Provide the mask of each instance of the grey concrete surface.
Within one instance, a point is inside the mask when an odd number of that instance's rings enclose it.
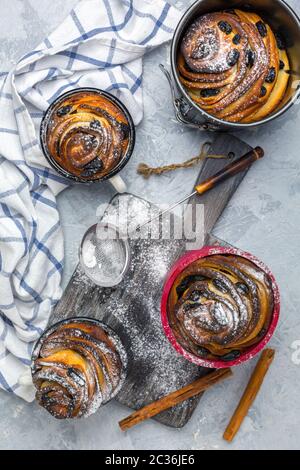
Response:
[[[0,449],[224,449],[296,449],[300,447],[300,402],[299,398],[300,376],[300,355],[293,348],[300,339],[300,326],[299,307],[300,213],[299,106],[295,106],[283,123],[275,122],[254,132],[243,132],[238,135],[252,145],[259,144],[266,149],[266,157],[251,169],[216,227],[215,233],[228,242],[253,253],[267,263],[273,271],[280,285],[282,298],[281,321],[271,344],[277,351],[275,361],[259,395],[234,442],[230,446],[222,440],[222,433],[253,368],[256,359],[234,370],[234,378],[215,387],[206,393],[188,425],[182,430],[169,429],[151,420],[124,434],[118,429],[117,422],[128,414],[128,410],[113,401],[87,420],[68,422],[56,421],[35,404],[29,405],[4,392],[0,392]],[[212,136],[180,126],[174,121],[168,86],[157,66],[159,62],[168,63],[169,47],[165,46],[152,53],[144,60],[144,94],[145,116],[137,131],[137,142],[133,157],[122,173],[130,191],[154,202],[171,202],[188,193],[198,172],[197,167],[146,181],[136,174],[137,163],[144,161],[153,164],[181,161],[197,154],[200,144]],[[30,50],[67,15],[76,0],[0,0],[0,71],[6,70],[24,53]],[[99,204],[107,202],[114,193],[107,183],[90,188],[72,187],[59,196],[59,207],[65,234],[66,267],[64,274],[65,286],[77,262],[77,247],[83,233],[94,222],[96,209]],[[300,15],[300,1],[288,0],[291,4]],[[192,1],[175,2],[184,10]]]

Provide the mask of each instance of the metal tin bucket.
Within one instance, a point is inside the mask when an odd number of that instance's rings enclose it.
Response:
[[[113,178],[116,178],[117,175],[128,162],[133,152],[135,143],[135,127],[131,115],[123,103],[113,95],[105,91],[99,89],[86,87],[82,88],[78,88],[67,92],[61,95],[50,105],[43,118],[40,129],[40,139],[43,152],[50,165],[62,176],[78,183],[89,183],[100,182],[106,180],[110,180],[113,185],[115,186]],[[72,174],[58,164],[49,151],[47,143],[47,133],[48,123],[54,108],[59,102],[63,102],[66,98],[74,94],[80,93],[89,91],[93,92],[105,97],[120,109],[128,121],[129,129],[129,141],[127,150],[120,162],[107,174],[96,179],[81,178]],[[118,186],[122,186],[121,182]],[[119,192],[123,192],[120,189]]]
[[[283,115],[295,102],[300,94],[299,88],[300,72],[300,22],[299,18],[289,5],[284,0],[249,0],[246,2],[234,0],[197,0],[186,12],[181,19],[175,31],[171,46],[171,69],[172,77],[166,69],[162,66],[161,67],[168,79],[172,90],[173,103],[178,121],[185,124],[202,130],[225,131],[233,131],[252,128],[265,124]],[[245,124],[239,123],[231,123],[212,116],[198,106],[190,97],[184,87],[180,82],[176,64],[178,51],[183,37],[189,25],[198,17],[209,12],[218,11],[231,8],[239,8],[243,10],[254,11],[260,15],[272,28],[274,32],[278,32],[285,39],[290,62],[290,68],[293,72],[289,81],[287,92],[281,105],[274,113],[259,121]]]

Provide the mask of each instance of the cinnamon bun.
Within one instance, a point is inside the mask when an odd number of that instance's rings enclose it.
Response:
[[[289,59],[282,39],[275,35],[269,25],[257,14],[234,9],[234,10],[211,13],[201,16],[194,21],[188,29],[183,38],[177,60],[177,66],[181,83],[186,89],[192,100],[208,113],[222,120],[232,122],[249,123],[261,120],[276,110],[284,98],[289,80]]]
[[[240,356],[241,352],[260,341],[266,333],[272,318],[274,303],[272,284],[267,274],[260,268],[248,259],[235,255],[219,254],[202,258],[190,264],[179,276],[171,289],[168,301],[168,309],[169,323],[178,342],[186,350],[198,356],[213,359],[218,358],[229,359]]]
[[[56,418],[61,419],[87,417],[96,411],[101,405],[106,403],[117,394],[124,380],[127,361],[124,349],[118,337],[109,329],[99,322],[87,319],[70,319],[55,325],[43,335],[37,345],[33,354],[32,369],[33,382],[37,390],[36,395],[37,402]]]
[[[41,130],[45,135],[43,144],[48,153],[57,165],[67,173],[85,180],[93,180],[101,178],[112,172],[120,163],[128,150],[131,130],[128,120],[123,111],[103,94],[96,91],[77,91],[67,94],[65,98],[59,100],[51,109],[50,113],[44,121],[43,126],[47,128]]]

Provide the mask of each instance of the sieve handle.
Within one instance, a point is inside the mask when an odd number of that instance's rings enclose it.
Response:
[[[209,190],[213,188],[218,184],[237,174],[246,169],[254,162],[264,156],[264,150],[260,147],[256,147],[234,162],[228,165],[224,168],[195,187],[198,194],[202,194]]]

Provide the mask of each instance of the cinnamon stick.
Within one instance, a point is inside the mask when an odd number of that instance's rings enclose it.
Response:
[[[224,439],[230,442],[232,441],[239,429],[242,423],[257,395],[263,382],[265,376],[274,358],[275,352],[273,349],[265,349],[261,355],[251,376],[246,388],[234,413],[223,435]]]
[[[222,369],[210,373],[205,376],[200,378],[188,385],[152,403],[147,405],[119,422],[120,429],[124,431],[158,414],[163,411],[168,409],[190,398],[195,396],[222,380],[232,375],[232,372],[230,368]]]

